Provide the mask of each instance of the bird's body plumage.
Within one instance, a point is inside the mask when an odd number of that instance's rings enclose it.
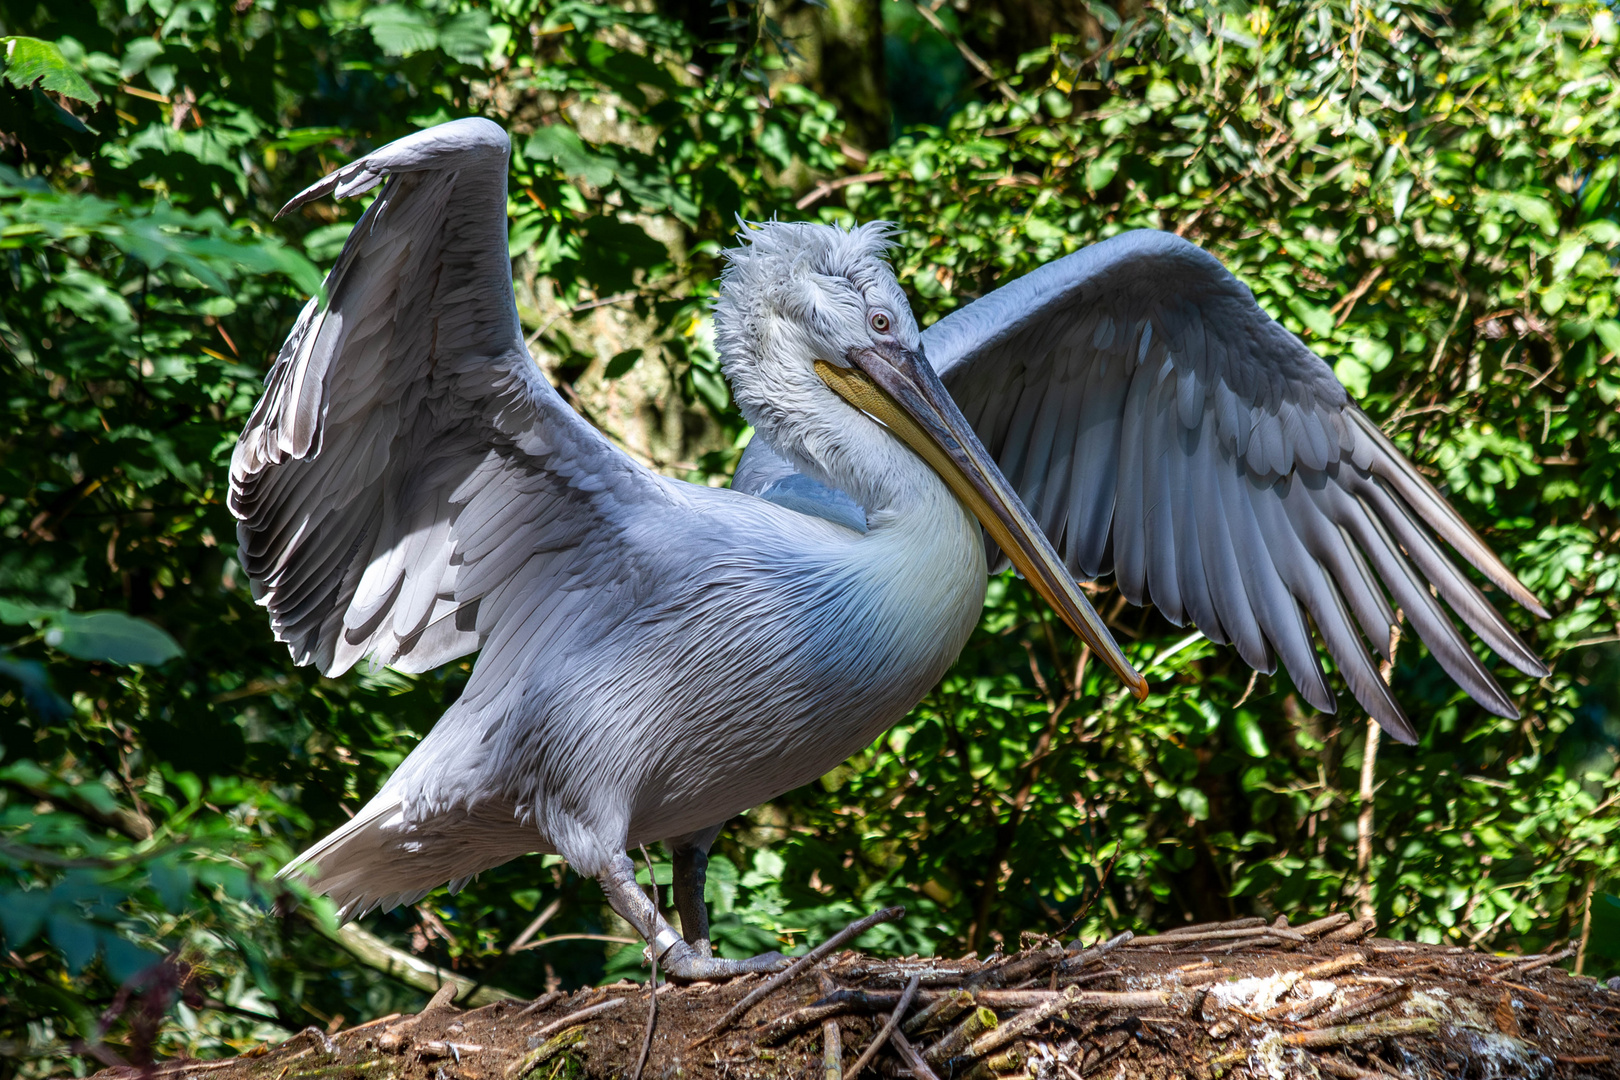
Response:
[[[645,535],[627,538],[625,555],[638,567],[626,587],[646,593],[647,602],[606,616],[592,607],[592,595],[559,581],[523,622],[491,636],[462,695],[363,812],[308,857],[343,869],[321,881],[356,911],[406,901],[445,881],[461,879],[529,851],[559,851],[582,873],[594,874],[618,851],[699,831],[827,772],[897,721],[945,673],[979,618],[986,580],[979,528],[938,481],[920,504],[863,533],[736,492],[686,485]],[[569,580],[591,570],[566,563],[558,572]],[[534,663],[535,641],[544,641],[544,662]]]
[[[637,465],[564,404],[527,354],[513,301],[505,231],[506,135],[487,121],[466,119],[410,136],[334,173],[288,205],[390,182],[356,227],[328,281],[329,305],[309,304],[289,337],[233,459],[231,500],[248,575],[295,658],[335,674],[365,656],[416,672],[480,650],[464,693],[364,810],[298,860],[349,915],[409,900],[530,851],[554,851],[609,885],[614,903],[663,951],[659,917],[622,878],[627,845],[692,837],[701,849],[726,818],[825,773],[899,719],[943,676],[977,622],[994,548],[945,476],[888,421],[841,390],[843,356],[868,356],[874,377],[931,359],[944,381],[918,375],[921,398],[948,393],[1026,506],[1050,556],[1081,578],[1114,573],[1125,595],[1236,644],[1246,661],[1270,669],[1279,654],[1311,702],[1333,708],[1305,617],[1313,620],[1359,701],[1403,738],[1412,732],[1370,663],[1394,619],[1386,589],[1461,684],[1492,709],[1512,708],[1425,585],[1522,671],[1545,670],[1428,536],[1432,529],[1521,604],[1535,601],[1351,402],[1327,365],[1272,320],[1212,256],[1165,234],[1128,234],[1050,264],[919,332],[884,257],[888,229],[766,224],[732,255],[716,310],[717,338],[735,397],[757,433],[729,491],[671,481]],[[971,465],[973,442],[940,407],[941,453]]]

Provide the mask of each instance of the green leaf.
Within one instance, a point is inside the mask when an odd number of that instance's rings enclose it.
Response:
[[[102,962],[113,980],[121,984],[127,982],[162,959],[161,955],[140,947],[112,931],[102,930],[98,936],[101,948]]]
[[[1607,893],[1599,893],[1592,896],[1590,933],[1588,948],[1591,955],[1613,960],[1620,960],[1620,896]]]
[[[1177,800],[1185,812],[1195,820],[1202,821],[1208,818],[1210,809],[1208,797],[1199,789],[1192,787],[1183,787],[1177,793]]]
[[[5,943],[8,948],[14,950],[28,943],[38,932],[51,908],[51,901],[48,893],[41,890],[16,891],[9,890],[0,895],[0,928],[4,931]]]
[[[640,359],[644,351],[638,347],[619,352],[610,359],[606,367],[605,374],[606,379],[617,379],[631,370]]]
[[[615,163],[612,158],[589,149],[573,129],[561,124],[544,126],[535,131],[524,146],[524,156],[532,160],[553,162],[566,175],[584,180],[597,187],[604,187],[611,183],[615,174]]]
[[[53,946],[61,952],[69,971],[76,974],[84,968],[95,956],[98,950],[96,928],[79,915],[74,907],[59,905],[53,909],[46,919],[47,936]]]
[[[439,42],[439,32],[421,11],[403,4],[394,3],[370,7],[361,15],[360,23],[369,29],[375,42],[385,53],[395,56],[406,56],[435,47]]]
[[[1088,191],[1094,192],[1107,186],[1112,180],[1118,170],[1122,155],[1120,148],[1114,148],[1105,153],[1096,160],[1088,164],[1085,173],[1085,185]]]
[[[1334,374],[1354,398],[1364,398],[1370,389],[1370,371],[1366,364],[1352,357],[1340,357],[1334,364]]]
[[[481,65],[491,45],[490,28],[490,15],[487,11],[473,10],[453,15],[442,23],[438,30],[438,44],[443,51],[454,59],[469,65]]]
[[[1174,103],[1181,99],[1181,94],[1174,84],[1162,79],[1156,79],[1149,83],[1144,96],[1145,101],[1155,109]]]
[[[1503,201],[1522,218],[1529,223],[1538,227],[1546,235],[1556,235],[1559,229],[1557,212],[1551,203],[1544,199],[1526,192],[1505,193],[1502,197]]]
[[[1234,724],[1239,746],[1252,757],[1261,758],[1269,756],[1269,747],[1261,728],[1255,717],[1247,711],[1240,711],[1234,717]]]
[[[60,610],[59,609],[43,607],[13,598],[0,598],[0,623],[8,625],[24,625],[45,619]]]
[[[6,64],[0,75],[10,85],[23,90],[37,83],[44,90],[91,104],[99,104],[100,96],[69,63],[55,43],[31,37],[8,37],[0,39],[4,47]]]
[[[1333,332],[1333,315],[1329,309],[1312,303],[1297,295],[1287,300],[1287,306],[1316,337],[1326,337]]]
[[[79,659],[109,661],[123,665],[138,664],[156,666],[183,654],[181,648],[167,632],[146,620],[111,610],[86,613],[60,612],[52,616],[44,638],[48,645]]]
[[[1594,326],[1595,332],[1609,355],[1620,356],[1620,323],[1613,320],[1600,320]]]
[[[1351,352],[1371,371],[1375,372],[1384,370],[1394,357],[1394,348],[1385,341],[1363,338],[1352,342]]]
[[[1412,176],[1403,176],[1395,181],[1393,186],[1394,194],[1392,205],[1392,212],[1397,223],[1403,219],[1414,182]]]

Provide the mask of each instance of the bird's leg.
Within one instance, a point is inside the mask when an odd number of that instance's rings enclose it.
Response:
[[[742,960],[731,960],[704,956],[681,938],[657,910],[636,882],[634,865],[628,855],[621,853],[597,876],[611,906],[649,943],[660,964],[672,979],[682,981],[723,980],[749,973],[775,972],[785,967],[789,961],[778,953],[772,952]]]
[[[712,955],[705,895],[705,889],[708,855],[706,851],[694,847],[676,848],[673,854],[673,900],[680,919],[682,934],[685,940],[700,956],[707,957]]]
[[[705,889],[709,850],[722,826],[715,826],[701,832],[666,841],[673,863],[672,887],[674,904],[679,915],[683,938],[702,957],[712,956],[705,896]]]

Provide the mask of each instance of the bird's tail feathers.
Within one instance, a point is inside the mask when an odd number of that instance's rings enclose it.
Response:
[[[418,820],[401,800],[383,794],[366,805],[355,817],[288,863],[277,875],[302,881],[318,894],[330,896],[338,906],[339,922],[348,922],[372,911],[416,903],[441,884],[450,883],[456,892],[477,874],[526,853],[551,850],[533,827],[523,825],[510,811],[487,806],[446,810]]]

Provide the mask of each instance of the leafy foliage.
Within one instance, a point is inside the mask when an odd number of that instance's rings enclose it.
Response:
[[[344,953],[308,919],[278,916],[274,869],[367,797],[460,690],[466,664],[425,676],[361,670],[335,681],[289,665],[242,580],[222,493],[229,452],[281,337],[359,211],[326,203],[277,221],[279,204],[332,167],[424,123],[483,113],[514,133],[510,239],[523,318],[552,376],[587,414],[613,427],[593,390],[667,373],[671,471],[720,483],[746,436],[707,342],[706,300],[735,215],[784,214],[803,195],[823,219],[892,217],[906,228],[896,263],[924,321],[1049,259],[1129,227],[1174,228],[1213,249],[1316,349],[1554,612],[1521,624],[1556,670],[1539,682],[1497,669],[1525,718],[1487,717],[1409,642],[1391,676],[1424,736],[1417,748],[1381,747],[1367,889],[1392,935],[1534,949],[1586,931],[1588,971],[1620,970],[1617,589],[1620,578],[1620,306],[1614,269],[1620,93],[1613,14],[1600,3],[1462,5],[1445,14],[1320,0],[1266,6],[1154,4],[1127,20],[1098,4],[1075,36],[1018,44],[968,7],[950,18],[1018,98],[962,82],[924,103],[945,126],[910,128],[884,149],[847,147],[837,104],[804,88],[773,15],[712,23],[570,0],[286,5],[70,1],[0,6],[6,67],[0,70],[0,381],[8,422],[0,437],[0,914],[5,1068],[29,1075],[157,1052],[222,1053],[288,1029],[416,1007],[422,996]],[[1353,905],[1364,717],[1314,715],[1280,675],[1253,677],[1226,649],[1100,597],[1156,693],[1133,705],[1014,578],[994,581],[983,624],[952,673],[906,722],[842,769],[733,823],[710,870],[716,935],[731,955],[801,941],[881,902],[905,901],[911,914],[867,944],[909,950],[984,948],[1022,930],[1058,933]],[[639,973],[640,948],[559,935],[619,935],[595,887],[552,859],[529,858],[367,925],[399,947],[516,993]],[[890,73],[910,58],[961,54],[910,17],[890,21]],[[545,913],[539,949],[507,951],[524,925]],[[593,320],[607,311],[626,329],[606,348]],[[882,179],[815,189],[838,173]]]

